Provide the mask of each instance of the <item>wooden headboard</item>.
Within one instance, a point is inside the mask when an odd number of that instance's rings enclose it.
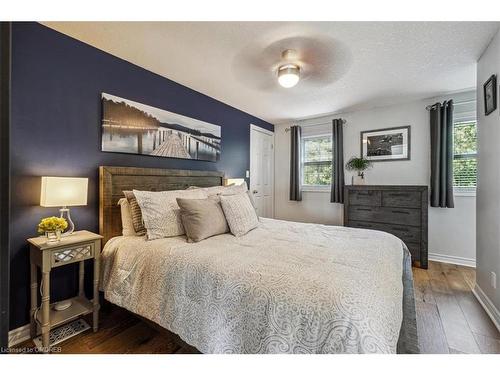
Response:
[[[223,185],[224,172],[212,171],[182,170],[170,169],[127,167],[99,166],[100,186],[99,217],[99,229],[100,233],[103,237],[103,245],[111,238],[122,234],[120,207],[118,205],[118,200],[124,197],[123,191],[127,190],[160,191],[185,189],[190,186],[206,187],[210,186]]]

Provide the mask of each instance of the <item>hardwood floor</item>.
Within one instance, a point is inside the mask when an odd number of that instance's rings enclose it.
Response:
[[[414,268],[416,305],[419,340],[422,353],[448,353],[452,354],[475,353],[500,353],[500,334],[472,293],[475,280],[475,269],[435,262],[430,262],[428,270]],[[101,312],[100,330],[96,333],[88,331],[60,344],[62,353],[174,353],[178,354],[195,353],[192,348],[182,347],[171,336],[164,332],[159,332],[143,321],[117,306],[105,305]],[[34,346],[32,342],[25,342],[18,347]]]
[[[416,303],[418,331],[421,353],[449,353],[453,354],[472,353],[500,353],[500,334],[480,304],[472,293],[475,281],[475,270],[472,268],[430,261],[428,270],[413,268]]]

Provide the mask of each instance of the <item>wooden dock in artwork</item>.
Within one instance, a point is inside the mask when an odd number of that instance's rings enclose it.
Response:
[[[220,145],[213,139],[201,136],[197,136],[182,132],[173,130],[160,130],[154,135],[153,146],[153,150],[150,155],[156,156],[182,158],[191,159],[198,159],[199,153],[203,150],[211,149],[215,152],[220,152]]]
[[[150,155],[167,157],[186,158],[192,158],[186,149],[180,136],[176,133],[171,133],[166,136],[159,144],[151,153]]]

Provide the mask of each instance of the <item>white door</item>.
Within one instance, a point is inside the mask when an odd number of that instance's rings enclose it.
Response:
[[[257,210],[257,214],[262,217],[268,217],[272,218],[274,215],[274,133],[251,124],[250,131],[250,189],[253,194]]]

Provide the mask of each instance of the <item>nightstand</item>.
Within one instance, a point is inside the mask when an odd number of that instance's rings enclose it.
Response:
[[[27,239],[30,244],[31,289],[30,331],[31,339],[37,335],[37,324],[41,326],[42,344],[45,349],[50,347],[49,335],[51,329],[60,326],[86,314],[93,313],[93,330],[97,332],[98,326],[99,298],[98,292],[99,274],[99,266],[102,236],[88,231],[77,231],[55,243],[47,243],[46,237],[38,237]],[[50,273],[53,268],[75,263],[79,261],[79,291],[76,297],[71,298],[71,306],[64,310],[58,312],[53,308],[56,303],[50,304]],[[86,299],[84,292],[84,260],[94,259],[93,292],[93,300]],[[42,275],[41,305],[38,311],[38,292],[37,267],[39,267]]]

